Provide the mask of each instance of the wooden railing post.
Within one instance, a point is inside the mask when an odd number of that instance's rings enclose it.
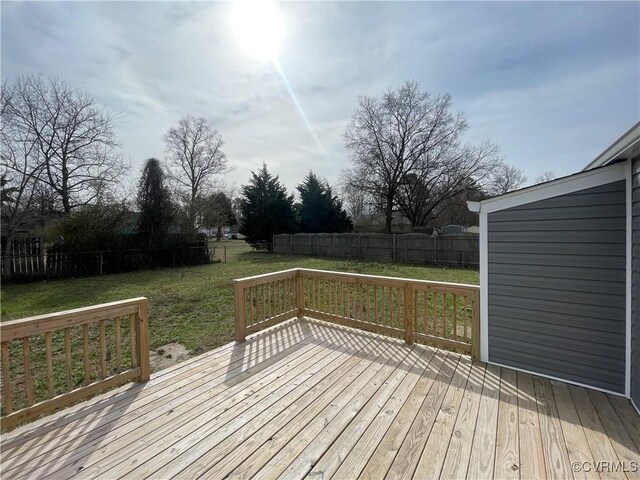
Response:
[[[480,338],[481,334],[480,329],[480,291],[475,289],[473,297],[473,306],[471,328],[471,351],[472,359],[478,361],[480,360]]]
[[[245,302],[244,285],[238,281],[234,281],[234,294],[235,316],[236,342],[244,342],[246,338],[246,309]]]
[[[405,343],[409,344],[409,345],[413,344],[414,323],[413,318],[414,318],[413,305],[413,289],[411,283],[404,283],[404,329]]]
[[[139,382],[145,382],[149,380],[150,376],[149,343],[148,309],[148,300],[146,299],[140,301],[138,309],[136,327],[136,349],[138,364],[140,371],[138,379]]]
[[[304,296],[303,281],[303,277],[299,271],[298,271],[295,278],[296,290],[296,304],[298,312],[297,315],[299,319],[303,316],[304,306]]]

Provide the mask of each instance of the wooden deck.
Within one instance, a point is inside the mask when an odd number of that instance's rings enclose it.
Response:
[[[149,383],[128,385],[27,425],[2,436],[2,478],[174,478],[305,478],[502,478],[598,478],[599,462],[617,463],[615,468],[605,467],[601,477],[639,478],[640,472],[607,472],[640,463],[640,417],[624,399],[472,361],[468,356],[418,345],[408,346],[397,340],[316,321],[292,321],[250,337],[245,343],[231,344],[152,375]],[[572,472],[574,461],[592,471]]]

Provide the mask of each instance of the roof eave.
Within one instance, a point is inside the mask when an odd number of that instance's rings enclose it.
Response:
[[[624,160],[631,157],[640,152],[640,122],[638,122],[626,132],[617,140],[584,168],[582,171],[586,171],[595,168],[607,165],[619,160]]]

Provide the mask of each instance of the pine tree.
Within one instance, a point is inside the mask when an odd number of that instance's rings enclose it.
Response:
[[[273,235],[284,233],[294,233],[296,229],[296,221],[293,203],[293,195],[287,195],[285,187],[280,184],[277,176],[272,176],[268,171],[265,163],[257,173],[253,172],[250,184],[242,187],[243,196],[240,201],[241,219],[239,233],[246,236],[247,243],[256,244],[271,244]]]
[[[343,207],[341,202],[338,197],[333,195],[331,187],[327,183],[323,182],[311,171],[302,183],[297,187],[300,194],[301,202],[299,206],[300,218],[300,231],[307,233],[339,233],[351,231],[354,226]]]
[[[138,187],[137,203],[140,213],[138,225],[138,230],[143,239],[147,242],[149,248],[157,248],[162,244],[169,230],[173,217],[173,208],[169,191],[164,184],[164,173],[158,159],[152,158],[146,161]]]

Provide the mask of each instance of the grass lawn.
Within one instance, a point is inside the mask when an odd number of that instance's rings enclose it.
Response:
[[[49,281],[19,285],[3,286],[1,290],[1,304],[2,320],[7,320],[140,296],[148,297],[150,306],[150,344],[153,349],[171,342],[181,343],[194,355],[207,351],[233,340],[233,300],[232,279],[299,267],[472,284],[479,284],[478,271],[467,269],[439,268],[420,266],[281,255],[253,252],[241,241],[224,241],[216,244],[216,256],[221,257],[227,246],[227,263],[217,263],[201,266],[143,271],[97,277]]]

